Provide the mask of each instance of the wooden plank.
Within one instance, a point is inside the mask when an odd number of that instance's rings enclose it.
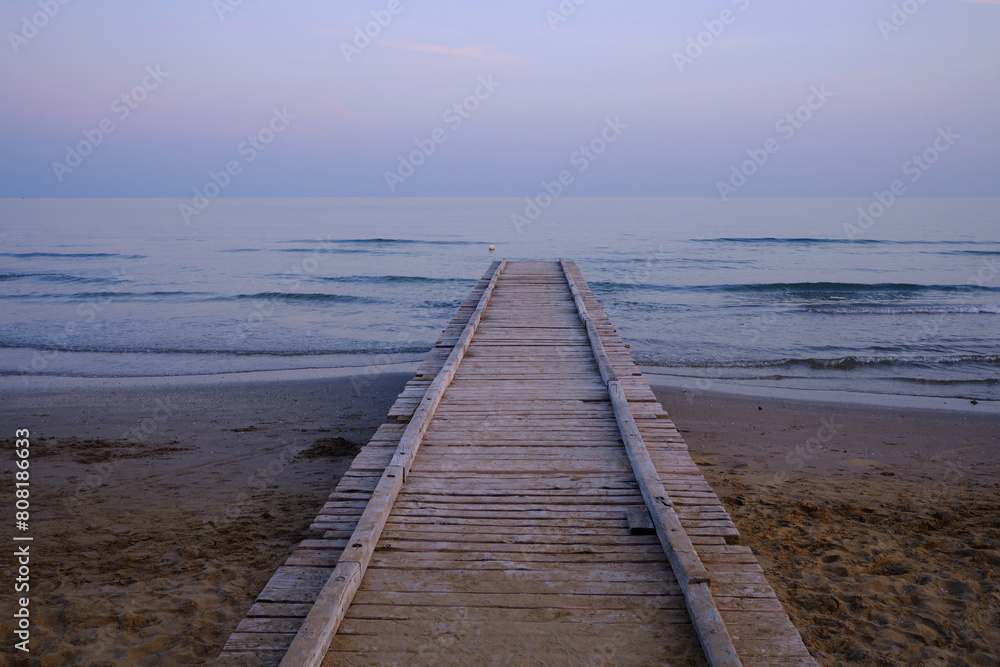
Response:
[[[496,662],[500,646],[550,650],[549,637],[555,632],[575,648],[608,640],[615,648],[606,661],[621,664],[653,664],[695,658],[691,651],[720,652],[697,635],[692,616],[705,625],[725,623],[743,664],[813,664],[750,550],[726,544],[739,536],[726,510],[694,464],[682,437],[632,361],[627,348],[572,262],[511,262],[499,274],[497,262],[476,285],[391,408],[389,418],[355,460],[312,525],[325,538],[302,541],[234,633],[220,664],[278,664],[303,620],[321,606],[340,612],[324,664],[446,664],[459,657],[435,638],[442,629],[482,641],[461,643],[463,664]],[[656,527],[668,524],[686,537],[705,574],[671,563]],[[669,501],[670,521],[653,520],[646,500],[659,495]],[[572,654],[548,653],[548,658],[573,662]],[[342,604],[351,588],[354,596],[349,606]],[[446,389],[434,398],[447,375]],[[342,587],[323,599],[324,590]],[[448,365],[460,353],[461,364]]]
[[[627,453],[646,505],[665,551],[682,585],[709,583],[709,577],[673,506],[673,502],[663,486],[628,409],[628,404],[616,381],[610,381],[609,388]]]
[[[506,265],[504,259],[495,270],[460,338],[441,370],[429,387],[423,401],[404,431],[392,460],[380,479],[337,566],[320,592],[313,607],[291,644],[281,663],[282,667],[316,667],[321,664],[340,623],[357,592],[395,499],[403,483],[436,407],[452,379],[469,345],[499,278]]]
[[[629,459],[657,534],[684,593],[684,597],[707,660],[712,667],[741,665],[740,659],[709,589],[709,576],[700,559],[665,490],[636,425],[628,401],[604,348],[602,341],[565,261],[559,261],[591,341],[602,377],[606,384]]]
[[[626,509],[626,514],[629,531],[631,535],[655,535],[656,531],[651,517],[645,506],[633,506]]]

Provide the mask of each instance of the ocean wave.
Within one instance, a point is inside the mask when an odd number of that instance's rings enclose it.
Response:
[[[225,249],[217,251],[224,253],[254,253],[258,252],[334,254],[363,254],[378,250],[385,252],[385,247],[400,247],[400,251],[406,246],[428,245],[433,246],[487,246],[491,243],[475,241],[373,238],[371,239],[301,239],[277,242],[283,245],[295,244],[308,246],[293,248],[284,247],[270,248],[258,248],[254,247]]]
[[[800,366],[804,365],[816,370],[848,370],[861,367],[898,366],[950,366],[975,364],[980,365],[1000,365],[1000,355],[914,355],[912,356],[890,356],[880,357],[858,356],[849,356],[832,359],[802,359],[788,360],[782,365],[787,366]]]
[[[854,240],[843,238],[813,238],[809,237],[797,238],[763,237],[724,237],[712,239],[692,239],[692,242],[701,243],[734,243],[757,244],[807,245],[822,244],[855,245],[982,245],[983,242],[953,240],[899,240],[877,239],[858,239]],[[999,243],[990,242],[989,245],[998,245]]]
[[[947,251],[935,254],[960,255],[989,256],[1000,256],[1000,251],[994,250],[957,250],[953,251]]]
[[[718,369],[733,368],[753,369],[806,367],[815,370],[848,370],[867,367],[912,367],[974,365],[1000,365],[1000,355],[897,355],[875,356],[850,355],[836,358],[790,358],[759,360],[742,359],[723,361],[710,360],[706,361],[641,359],[642,364],[657,367],[682,368],[714,368]]]
[[[254,294],[242,294],[231,297],[217,297],[216,300],[258,300],[271,301],[296,302],[335,303],[381,303],[380,299],[368,297],[349,295],[318,293],[263,292]]]
[[[39,294],[35,293],[19,294],[0,294],[0,299],[12,300],[17,299],[81,300],[92,299],[105,299],[130,300],[153,299],[176,297],[186,297],[210,301],[241,301],[246,300],[298,302],[333,303],[382,303],[381,299],[360,296],[317,293],[264,292],[253,294],[242,294],[231,296],[222,296],[209,292],[167,291],[134,292],[120,291],[95,291],[59,294]]]
[[[613,308],[617,311],[621,309],[631,313],[651,313],[660,314],[678,312],[691,311],[697,309],[697,307],[683,304],[661,303],[627,300],[611,299],[605,304],[605,308]]]
[[[24,341],[0,341],[0,349],[13,349],[108,354],[201,355],[288,357],[380,354],[423,354],[431,350],[430,345],[361,344],[331,348],[318,348],[294,350],[284,349],[260,349],[244,350],[231,348],[195,347],[190,348],[174,347],[155,347],[136,345],[67,344],[61,345]]]
[[[450,284],[473,285],[477,283],[476,279],[458,278],[439,278],[423,276],[412,276],[385,275],[381,276],[314,276],[309,279],[322,282],[383,285],[381,284]]]
[[[596,281],[589,284],[591,288],[604,293],[629,290],[673,292],[678,291],[731,293],[754,293],[758,294],[781,293],[805,296],[830,295],[847,296],[854,294],[872,294],[934,292],[956,293],[965,292],[999,292],[1000,288],[991,286],[966,285],[941,285],[901,283],[856,283],[822,282],[721,284],[717,285],[660,285],[645,283],[626,283],[610,281]]]
[[[1000,305],[994,304],[986,304],[984,305],[956,305],[934,306],[811,306],[806,309],[814,313],[823,314],[846,315],[917,315],[982,314],[1000,314]]]
[[[816,244],[872,244],[893,243],[895,242],[872,239],[864,239],[852,240],[841,238],[805,238],[753,237],[724,237],[711,239],[691,239],[694,243],[769,244],[809,245]]]
[[[126,291],[90,291],[92,292],[51,293],[0,294],[0,299],[9,300],[25,299],[70,300],[103,299],[134,300],[185,297],[199,300],[214,301],[241,301],[248,300],[311,303],[343,303],[372,304],[385,303],[382,299],[364,296],[321,293],[277,292],[278,291],[224,296],[211,292],[165,291],[131,292]]]
[[[197,292],[173,291],[135,292],[113,291],[103,291],[101,292],[85,292],[58,294],[38,294],[34,293],[22,294],[0,294],[0,299],[47,299],[70,300],[80,300],[100,298],[131,299],[139,299],[181,296],[211,296],[211,293]]]
[[[263,252],[286,253],[304,253],[327,254],[363,254],[370,251],[358,248],[334,248],[312,247],[310,248],[243,248],[219,250],[220,253],[254,253]]]
[[[925,378],[891,378],[902,381],[927,385],[954,386],[966,385],[989,386],[993,386],[1000,385],[1000,378],[965,379],[953,380]]]
[[[112,253],[63,253],[41,252],[28,252],[26,253],[0,253],[0,257],[6,257],[30,259],[35,258],[66,258],[77,259],[100,258],[139,259],[143,259],[147,256],[141,255],[131,255]]]
[[[319,246],[332,244],[337,245],[455,245],[489,245],[488,243],[476,241],[452,240],[429,240],[407,239],[379,238],[370,238],[368,239],[302,239],[285,241],[282,243],[302,243],[315,244]]]
[[[956,292],[1000,292],[1000,288],[988,286],[936,284],[890,283],[874,283],[800,282],[794,283],[745,284],[710,286],[704,288],[710,290],[716,289],[727,292],[784,292],[796,294],[832,294],[877,293]]]
[[[36,272],[5,272],[0,274],[0,282],[27,279],[31,279],[40,281],[64,283],[82,283],[107,284],[121,282],[120,278],[98,278],[77,276],[68,274],[58,273]]]
[[[884,293],[946,292],[999,291],[995,287],[968,285],[958,285],[895,283],[878,283],[872,284],[862,283],[818,282],[800,282],[795,283],[746,284],[717,286],[719,290],[729,292],[786,292],[798,294],[823,294]]]
[[[462,304],[464,300],[455,300],[451,301],[424,301],[419,305],[423,308],[436,309],[444,309],[453,310],[459,308]]]
[[[697,258],[671,255],[661,252],[657,256],[635,257],[607,260],[606,264],[637,264],[660,267],[674,266],[680,264],[702,266],[711,266],[715,267],[740,264],[740,265],[753,264],[758,260],[750,259],[718,258]]]

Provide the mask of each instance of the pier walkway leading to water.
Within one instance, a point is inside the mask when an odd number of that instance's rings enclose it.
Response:
[[[220,665],[499,665],[815,665],[749,548],[739,545],[739,532],[692,460],[684,442],[634,364],[627,349],[572,262],[503,262],[491,266],[391,409],[388,420],[361,451],[314,522],[317,538],[303,541],[266,586],[223,649]]]

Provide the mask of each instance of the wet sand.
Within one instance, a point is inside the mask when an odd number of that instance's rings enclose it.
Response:
[[[178,665],[210,663],[273,571],[308,532],[308,526],[356,451],[377,427],[410,374],[400,373],[361,378],[144,384],[100,387],[77,383],[70,390],[0,390],[0,435],[10,438],[17,427],[32,430],[32,665]],[[693,396],[666,387],[657,391],[691,446],[693,456],[717,490],[820,664],[996,664],[1000,659],[1000,594],[997,587],[1000,543],[998,417],[965,412],[911,411],[701,393]],[[4,637],[11,637],[12,596],[0,596]],[[13,442],[4,441],[3,468],[9,485]],[[5,640],[0,664],[23,664]],[[0,572],[13,579],[12,559],[4,557]]]

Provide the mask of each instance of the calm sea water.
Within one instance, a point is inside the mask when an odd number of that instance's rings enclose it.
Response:
[[[421,359],[492,259],[575,259],[639,362],[660,373],[687,377],[701,386],[713,379],[739,379],[766,385],[1000,399],[1000,200],[903,200],[862,230],[845,230],[872,201],[838,199],[808,200],[560,199],[518,231],[510,215],[525,213],[524,199],[265,199],[216,201],[186,224],[175,200],[0,200],[0,375],[147,376],[380,364]]]

